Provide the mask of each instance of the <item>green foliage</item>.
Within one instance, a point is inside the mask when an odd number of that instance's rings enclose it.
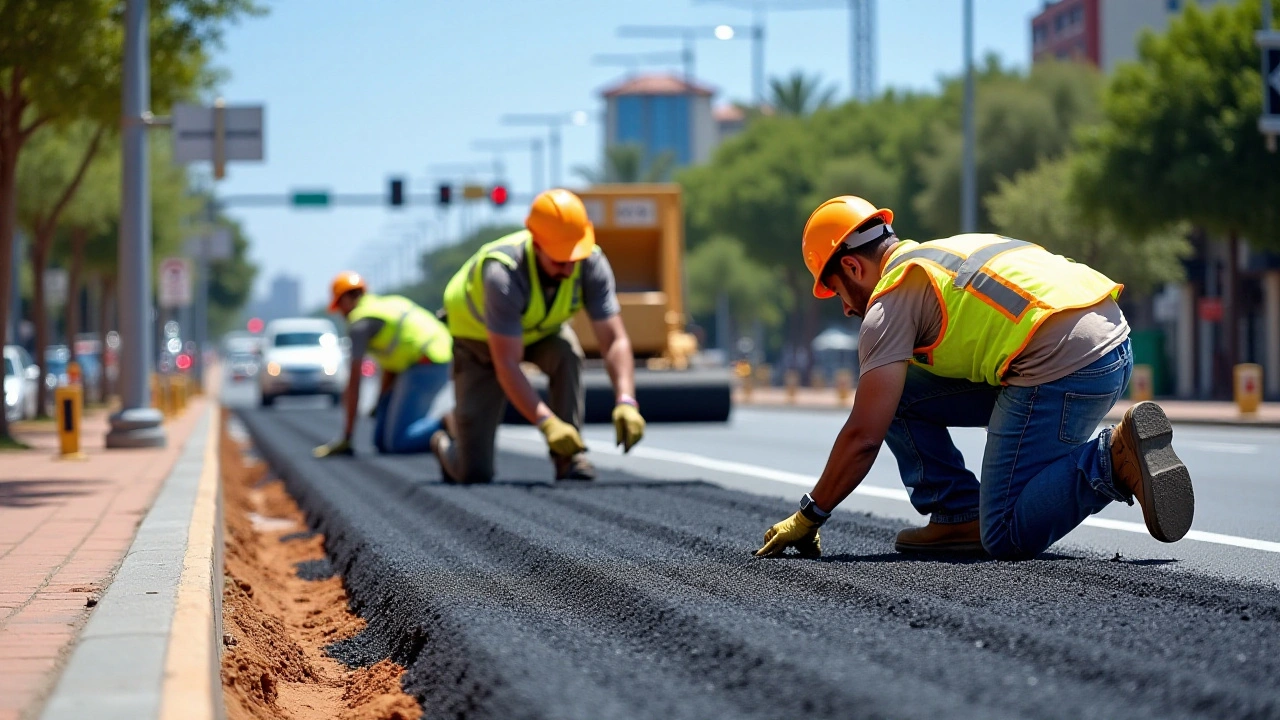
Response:
[[[721,294],[727,298],[730,314],[735,326],[740,329],[746,328],[759,321],[767,328],[779,327],[792,303],[792,298],[786,287],[780,284],[778,271],[750,258],[743,244],[735,238],[716,234],[687,255],[685,272],[689,290],[688,307],[692,314],[702,316],[715,314]]]
[[[433,311],[442,307],[445,287],[453,276],[479,249],[482,245],[524,228],[514,225],[494,225],[480,228],[458,243],[424,253],[420,261],[425,280],[409,287],[388,292],[404,295],[420,305]]]
[[[656,183],[668,180],[675,163],[675,155],[670,151],[665,151],[650,159],[646,159],[644,147],[633,143],[626,143],[605,148],[603,168],[598,169],[582,166],[575,167],[573,172],[590,184],[623,183]]]
[[[1182,259],[1190,255],[1193,250],[1184,233],[1174,229],[1138,238],[1125,233],[1107,220],[1091,219],[1071,195],[1073,157],[1067,157],[1041,163],[1035,169],[1018,174],[1013,180],[1001,179],[997,191],[985,200],[995,228],[1005,235],[1030,240],[1053,252],[1086,264],[1137,292],[1148,292],[1160,283],[1178,281],[1183,278]]]
[[[1104,97],[1105,123],[1085,135],[1084,144],[1089,152],[1076,190],[1084,202],[1137,234],[1155,231],[1185,221],[1215,234],[1239,232],[1255,243],[1280,249],[1280,155],[1268,153],[1257,127],[1262,89],[1258,49],[1252,38],[1260,23],[1260,0],[1243,0],[1233,6],[1219,4],[1203,11],[1191,2],[1164,35],[1145,34],[1139,45],[1139,61],[1118,67]],[[1272,3],[1280,15],[1280,2]]]
[[[771,78],[769,82],[770,88],[770,98],[769,103],[780,115],[805,116],[830,106],[837,89],[833,86],[823,87],[821,75],[807,76],[801,71],[796,71],[785,78]]]
[[[259,268],[248,260],[249,241],[239,223],[221,215],[216,222],[217,226],[228,228],[232,232],[233,246],[233,256],[229,259],[210,263],[208,318],[210,337],[217,337],[234,328],[238,321],[241,310],[250,297]]]

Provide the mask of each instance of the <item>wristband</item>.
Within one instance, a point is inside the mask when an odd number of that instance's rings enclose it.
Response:
[[[617,404],[626,404],[638,409],[638,403],[635,398],[627,394],[618,395]]]
[[[829,518],[831,513],[821,510],[815,503],[810,494],[806,493],[800,500],[800,511],[802,515],[816,525],[821,525]]]

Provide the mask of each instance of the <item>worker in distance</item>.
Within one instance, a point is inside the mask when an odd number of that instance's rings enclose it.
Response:
[[[1195,504],[1190,473],[1172,449],[1172,427],[1158,404],[1144,401],[1129,408],[1118,425],[1093,434],[1126,387],[1133,367],[1127,322],[1116,301],[1123,287],[1098,272],[1026,242],[990,234],[967,234],[921,243],[899,239],[892,228],[893,212],[851,195],[825,201],[811,215],[803,231],[802,250],[816,299],[840,298],[846,315],[860,317],[860,380],[852,412],[836,439],[823,473],[796,513],[768,529],[757,556],[779,556],[790,546],[809,557],[821,555],[819,528],[865,477],[884,442],[892,451],[915,509],[930,518],[927,526],[898,532],[895,546],[900,552],[981,551],[1006,560],[1032,558],[1112,502],[1139,503],[1149,534],[1163,542],[1179,541],[1191,526]],[[987,441],[979,479],[966,466],[948,431],[948,427],[987,427]]]
[[[628,451],[642,439],[646,427],[635,396],[633,347],[621,319],[613,270],[595,241],[594,229],[581,198],[566,189],[552,189],[535,197],[522,230],[485,245],[453,276],[443,295],[447,326],[454,340],[453,376],[457,407],[431,442],[448,482],[488,483],[494,475],[495,435],[508,402],[545,436],[556,480],[592,480],[596,475],[580,433],[584,417],[583,350],[568,320],[581,309],[587,312],[617,398],[612,415],[618,444]],[[522,361],[534,364],[548,376],[550,402],[543,402],[519,366]]]
[[[364,280],[357,272],[343,271],[332,282],[330,312],[338,312],[346,319],[351,346],[348,382],[343,396],[344,424],[342,437],[314,449],[314,455],[319,458],[353,454],[352,439],[359,405],[362,363],[367,353],[381,368],[381,387],[374,413],[373,444],[380,452],[394,454],[428,452],[432,434],[441,427],[441,419],[453,404],[449,385],[449,369],[453,354],[451,338],[446,328],[433,314],[405,297],[369,294]]]

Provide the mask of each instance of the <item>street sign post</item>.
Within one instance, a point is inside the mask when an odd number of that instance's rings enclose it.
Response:
[[[183,308],[192,304],[193,294],[192,270],[190,261],[184,258],[167,258],[161,262],[159,269],[159,304],[162,308],[171,309]]]
[[[225,176],[225,162],[230,161],[259,161],[264,159],[264,106],[227,106],[220,100],[212,106],[178,104],[174,106],[172,116],[174,151],[174,161],[183,164],[201,161],[213,161],[215,178],[220,179]]]

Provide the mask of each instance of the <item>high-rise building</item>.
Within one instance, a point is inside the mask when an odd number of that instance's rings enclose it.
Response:
[[[1143,30],[1163,31],[1167,26],[1171,17],[1180,13],[1186,4],[1196,0],[1058,0],[1045,3],[1043,10],[1031,20],[1033,61],[1051,58],[1086,61],[1098,67],[1105,73],[1109,72],[1119,63],[1136,59],[1138,38]],[[1198,0],[1201,7],[1235,0]]]
[[[268,321],[281,318],[301,316],[301,284],[298,278],[279,273],[271,281],[269,291],[266,297],[261,298],[250,304],[247,314]]]
[[[676,167],[700,163],[708,159],[718,140],[717,126],[712,113],[713,90],[673,75],[654,74],[633,76],[601,92],[606,102],[605,123],[605,146],[634,143],[644,148],[646,164],[666,151],[672,153]]]

